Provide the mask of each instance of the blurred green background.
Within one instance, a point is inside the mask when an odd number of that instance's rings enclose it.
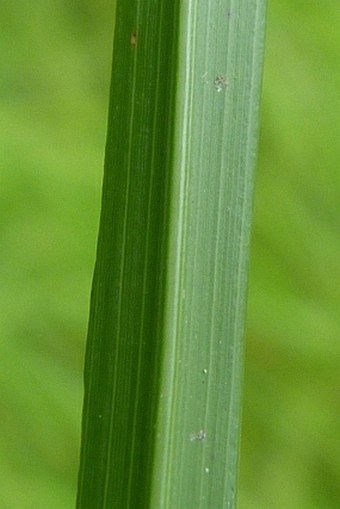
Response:
[[[1,0],[0,9],[0,43],[2,68],[0,86],[1,115],[0,174],[1,273],[0,310],[1,399],[0,440],[0,509],[74,509],[82,400],[82,369],[90,287],[95,254],[106,125],[113,26],[113,0],[38,0],[34,2]],[[340,257],[340,180],[338,175],[340,118],[340,8],[335,0],[275,0],[269,2],[261,136],[251,262],[246,365],[246,376],[241,461],[239,509],[338,509],[340,505]]]

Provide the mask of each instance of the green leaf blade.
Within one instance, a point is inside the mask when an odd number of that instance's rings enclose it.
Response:
[[[264,2],[242,2],[230,6],[229,2],[187,2],[182,8],[179,59],[179,73],[175,135],[175,159],[172,178],[174,182],[171,211],[166,320],[166,345],[168,349],[164,356],[162,402],[159,412],[157,453],[155,467],[154,499],[151,507],[186,508],[235,507],[242,379],[243,339],[246,298],[246,286],[254,171],[256,150],[263,42]]]
[[[101,220],[93,286],[86,358],[82,448],[77,507],[81,509],[209,509],[213,507],[234,507],[237,474],[246,282],[262,54],[264,4],[262,0],[205,2],[135,2],[117,1],[113,68]]]
[[[171,86],[168,64],[172,58],[172,6],[166,16],[164,12],[167,2],[142,4],[136,1],[129,4],[123,2],[117,3],[111,96],[103,189],[102,207],[96,264],[93,284],[85,370],[85,389],[81,459],[77,508],[146,507],[149,496],[153,441],[153,428],[150,424],[154,415],[159,346],[157,324],[159,320],[163,280],[161,270],[164,229],[164,212],[167,183],[167,147],[164,142],[169,136],[169,129],[163,119],[169,117]]]

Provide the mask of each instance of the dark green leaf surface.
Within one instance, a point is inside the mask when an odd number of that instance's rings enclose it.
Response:
[[[111,94],[101,220],[92,296],[85,371],[85,392],[81,464],[77,509],[205,509],[234,507],[237,474],[246,282],[262,56],[264,7],[262,0],[220,1],[152,2],[118,0],[117,5]]]

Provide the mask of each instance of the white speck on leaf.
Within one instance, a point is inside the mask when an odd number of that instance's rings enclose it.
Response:
[[[190,437],[190,441],[203,441],[206,437],[206,432],[204,430],[200,430],[199,432],[191,434]]]
[[[214,83],[215,89],[219,92],[223,91],[228,85],[227,77],[221,74],[215,78]]]

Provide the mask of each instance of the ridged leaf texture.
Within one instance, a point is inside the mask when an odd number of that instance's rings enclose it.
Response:
[[[77,509],[221,509],[235,507],[241,404],[243,341],[254,168],[256,158],[259,102],[263,52],[264,0],[185,0],[117,0],[111,89],[101,217],[92,293],[85,367],[85,391]]]

